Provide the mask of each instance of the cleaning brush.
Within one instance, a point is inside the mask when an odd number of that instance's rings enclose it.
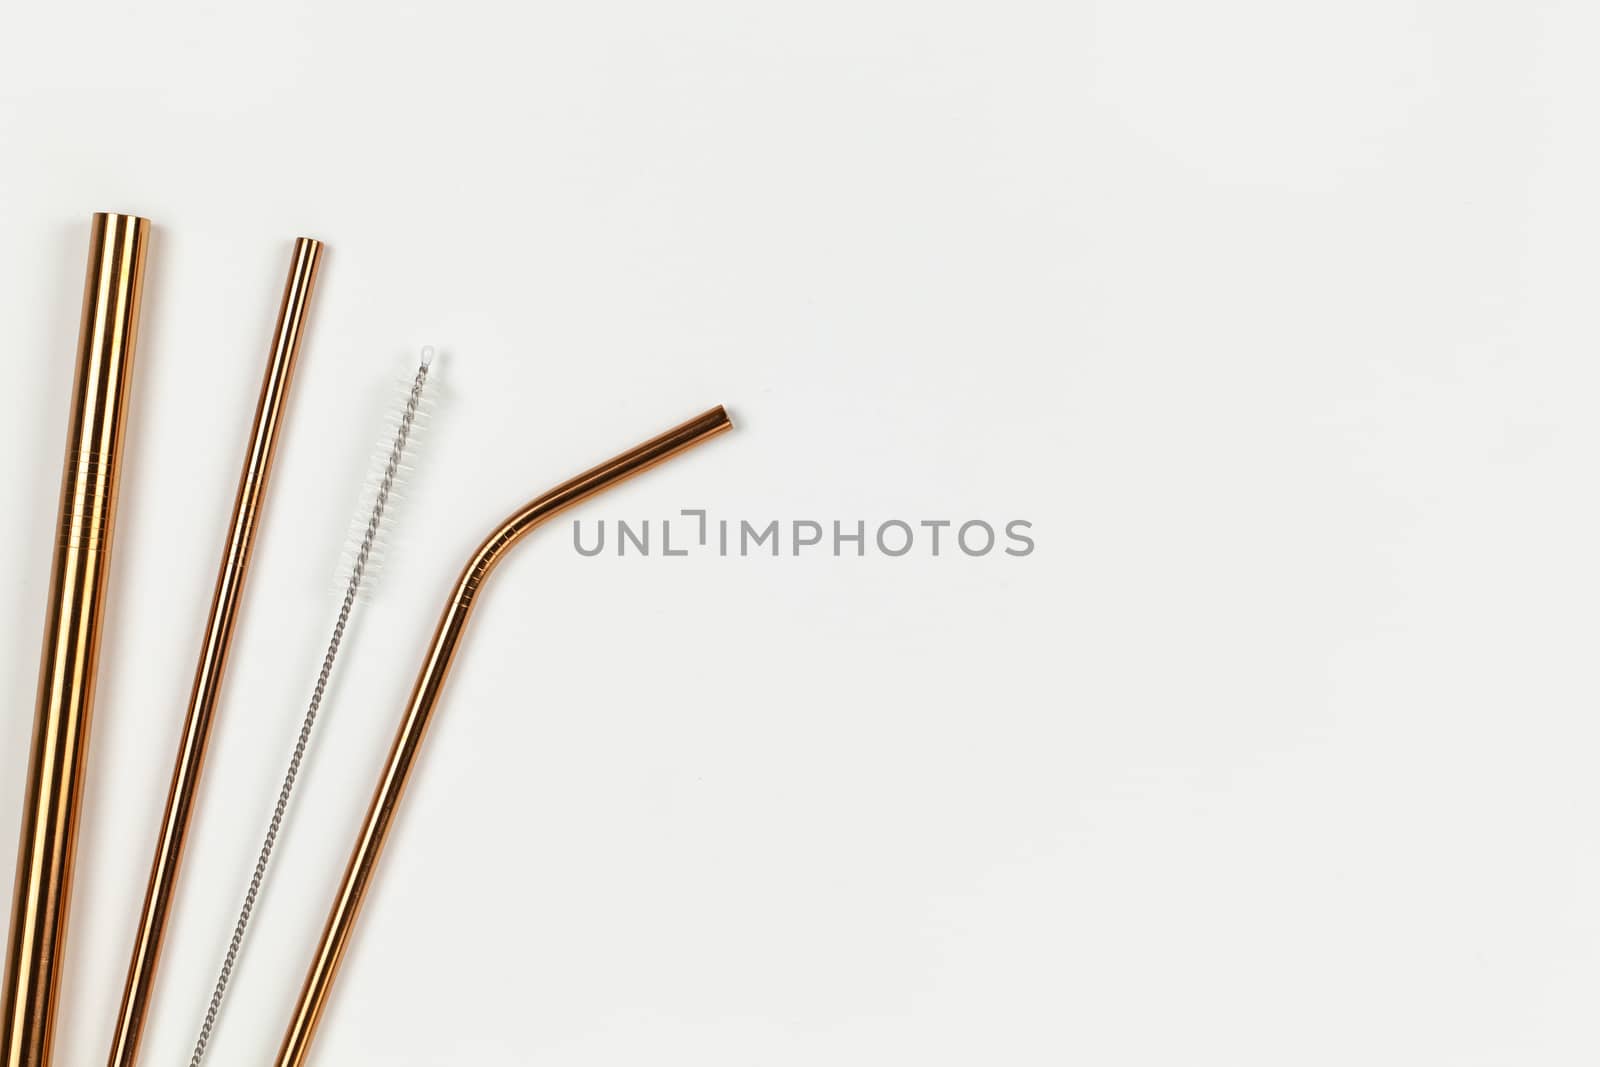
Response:
[[[401,400],[391,411],[355,516],[341,571],[343,596],[312,692],[231,938],[223,960],[191,1056],[190,1067],[202,1064],[233,975],[313,732],[330,679],[354,611],[382,559],[387,530],[392,527],[400,497],[399,488],[403,476],[412,469],[408,459],[417,434],[426,421],[425,393],[434,354],[432,347],[425,347]]]

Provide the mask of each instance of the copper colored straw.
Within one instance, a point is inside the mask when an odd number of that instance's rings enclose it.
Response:
[[[132,1067],[137,1058],[186,839],[252,553],[270,470],[285,413],[285,405],[305,328],[323,247],[320,241],[300,237],[295,243],[214,592],[133,948],[109,1059],[110,1067]]]
[[[564,510],[733,427],[724,409],[719,406],[567,481],[533,500],[507,519],[481,544],[462,572],[440,618],[326,924],[276,1061],[276,1067],[300,1067],[304,1064],[396,812],[414,765],[481,584],[507,551],[526,534]]]
[[[135,216],[100,213],[93,218],[43,647],[0,1015],[4,1067],[47,1067],[51,1058],[65,944],[107,582],[150,223]]]

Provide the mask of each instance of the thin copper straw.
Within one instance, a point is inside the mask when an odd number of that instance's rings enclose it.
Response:
[[[395,815],[403,795],[481,584],[507,551],[526,534],[564,510],[733,427],[726,411],[719,406],[611,459],[537,497],[501,524],[481,545],[464,568],[440,618],[326,924],[276,1061],[276,1067],[300,1067],[304,1064]]]
[[[303,337],[323,249],[320,241],[300,237],[295,243],[214,592],[133,947],[109,1058],[110,1067],[134,1067],[138,1054],[197,791],[251,558],[273,458],[284,420],[286,402]]]
[[[47,1067],[51,1061],[58,994],[61,981],[99,652],[146,259],[151,226],[146,218],[101,212],[93,217],[45,629],[0,1015],[0,1058],[6,1067]]]

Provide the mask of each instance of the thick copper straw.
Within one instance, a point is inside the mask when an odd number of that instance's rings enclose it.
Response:
[[[508,549],[529,532],[564,510],[733,427],[724,409],[718,406],[538,496],[499,526],[482,544],[465,567],[440,618],[318,946],[276,1061],[277,1067],[301,1067],[306,1058],[366,894],[480,586]]]
[[[0,1058],[6,1067],[46,1067],[50,1063],[63,962],[107,582],[150,223],[135,216],[100,213],[93,217],[41,664],[0,1013]]]
[[[323,248],[320,241],[300,237],[295,243],[214,592],[132,952],[109,1058],[110,1067],[131,1067],[137,1059],[186,838],[252,553],[271,466],[282,426],[286,402],[304,333]]]

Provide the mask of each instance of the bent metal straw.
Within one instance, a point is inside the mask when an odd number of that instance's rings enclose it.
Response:
[[[733,427],[727,413],[720,405],[563,483],[528,503],[494,530],[468,561],[440,618],[319,943],[275,1063],[279,1067],[303,1067],[396,812],[437,704],[481,584],[507,551],[524,536],[559,513]]]

